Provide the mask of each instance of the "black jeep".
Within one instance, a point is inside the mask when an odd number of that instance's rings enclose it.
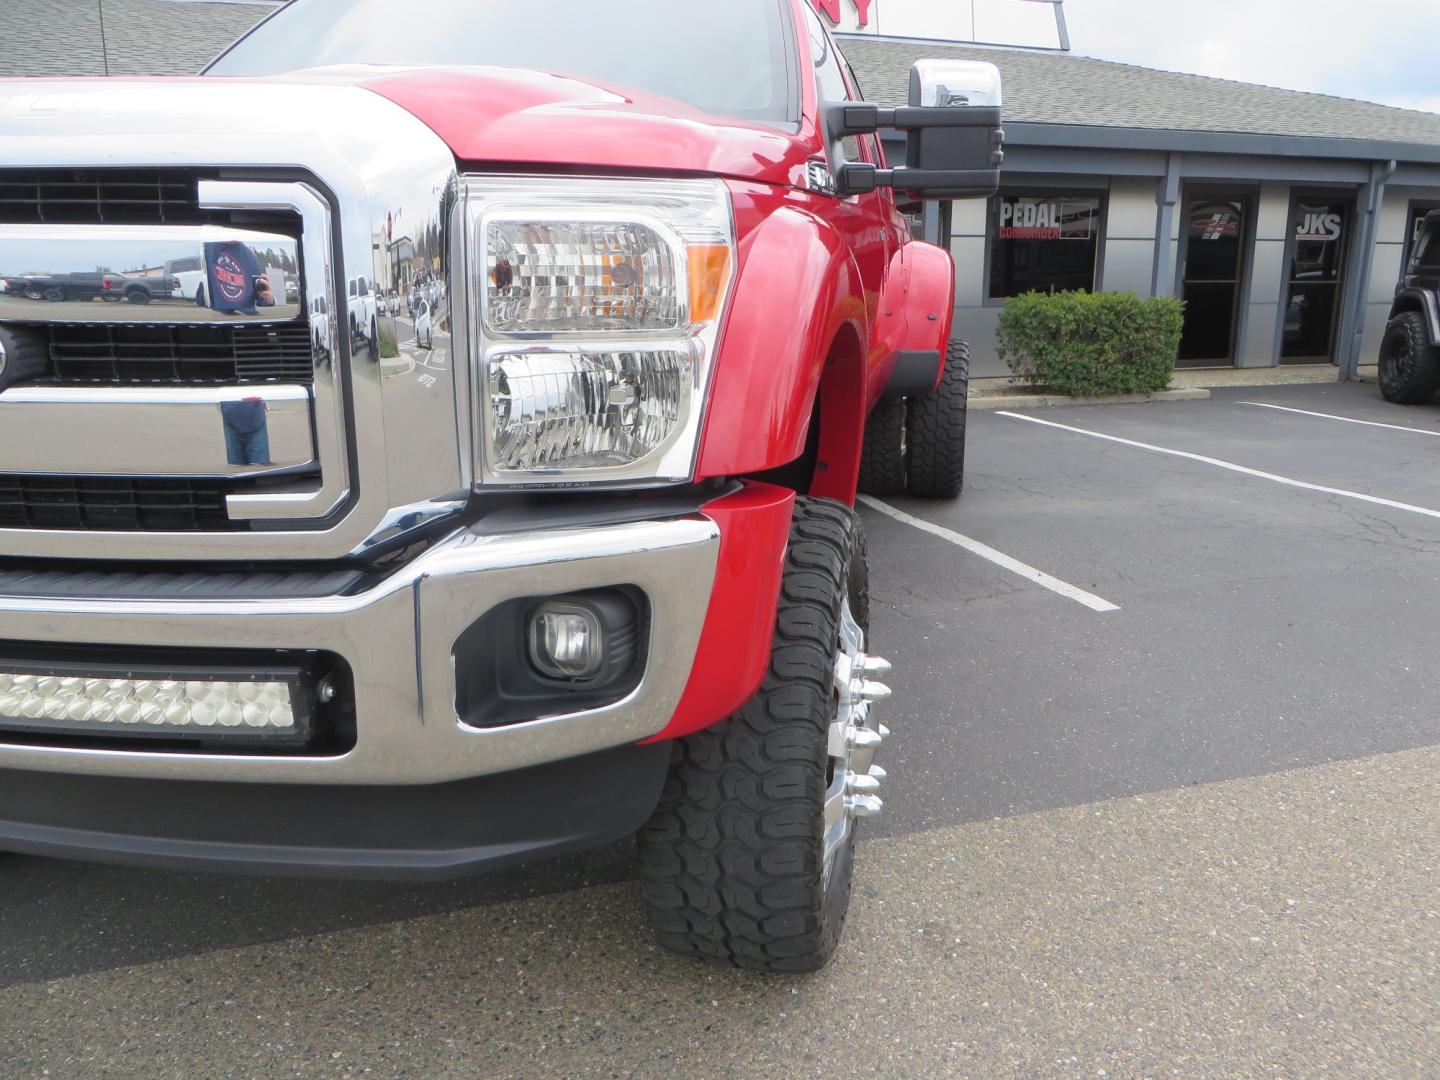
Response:
[[[1409,261],[1398,287],[1379,357],[1379,383],[1384,399],[1395,403],[1416,404],[1428,402],[1440,384],[1440,211],[1433,211],[1424,220]]]

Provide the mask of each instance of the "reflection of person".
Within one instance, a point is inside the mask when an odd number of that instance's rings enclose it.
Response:
[[[206,242],[205,249],[207,276],[209,280],[208,305],[213,311],[255,315],[257,306],[274,306],[276,302],[268,277],[256,254],[246,243],[228,242]]]
[[[248,398],[238,401],[224,402],[220,405],[225,434],[228,463],[232,465],[271,464],[265,400],[258,398]]]

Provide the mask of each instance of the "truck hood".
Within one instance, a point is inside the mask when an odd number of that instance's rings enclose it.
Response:
[[[479,67],[450,69],[343,69],[334,73],[400,105],[434,130],[451,148],[460,162],[712,174],[781,184],[802,185],[808,149],[800,137],[772,127],[718,118],[669,99],[552,74],[516,69]],[[326,69],[318,69],[312,77],[326,77]]]

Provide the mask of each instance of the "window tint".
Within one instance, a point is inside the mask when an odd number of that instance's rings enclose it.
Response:
[[[1432,273],[1440,270],[1440,216],[1430,219],[1428,229],[1422,225],[1417,237],[1413,261],[1414,272]]]
[[[989,296],[994,299],[1014,297],[1029,291],[1094,290],[1100,232],[1100,198],[1092,195],[1053,194],[1037,196],[1004,195],[993,202]]]
[[[335,64],[386,64],[416,66],[509,66],[575,76],[664,96],[708,112],[741,119],[788,123],[794,112],[789,73],[794,52],[780,0],[736,0],[700,4],[666,0],[403,0],[295,0],[219,58],[206,72],[213,75],[266,75]]]

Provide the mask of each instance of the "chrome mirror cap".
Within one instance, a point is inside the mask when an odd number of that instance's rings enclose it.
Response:
[[[976,61],[927,59],[916,61],[911,70],[909,93],[910,106],[947,108],[962,107],[1000,107],[1002,103],[1002,81],[1000,71],[994,64]]]

